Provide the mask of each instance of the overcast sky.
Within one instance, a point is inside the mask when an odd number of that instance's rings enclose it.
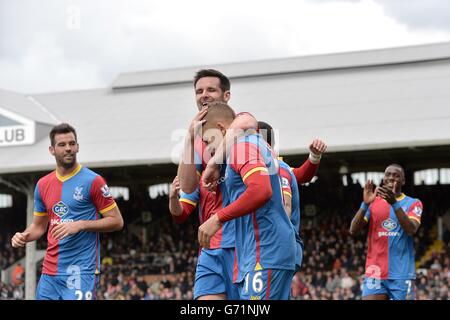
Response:
[[[246,61],[307,55],[450,41],[450,1],[444,0],[195,0],[0,0],[0,88],[23,93],[32,93],[107,87],[122,72],[139,71]]]

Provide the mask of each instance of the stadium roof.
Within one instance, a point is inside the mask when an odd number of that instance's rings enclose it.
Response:
[[[268,122],[279,131],[279,145],[281,154],[306,154],[308,144],[315,136],[327,141],[329,152],[368,150],[409,147],[450,145],[450,43],[356,52],[289,58],[252,62],[122,74],[115,80],[110,88],[40,94],[28,96],[0,90],[0,119],[3,111],[4,125],[10,123],[6,112],[12,112],[37,124],[35,144],[0,147],[0,173],[33,172],[54,168],[54,160],[47,151],[48,139],[41,134],[56,123],[65,121],[74,125],[78,132],[80,147],[79,162],[92,167],[108,167],[167,163],[177,159],[181,150],[183,133],[196,112],[192,80],[196,71],[205,67],[217,68],[230,77],[232,84],[230,105],[237,111],[249,111],[259,119]]]

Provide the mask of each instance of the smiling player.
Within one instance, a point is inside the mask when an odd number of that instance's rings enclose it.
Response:
[[[107,232],[121,230],[123,226],[123,220],[120,212],[103,178],[89,169],[78,164],[76,156],[79,150],[75,128],[67,124],[61,124],[54,127],[50,133],[51,145],[48,150],[56,159],[56,170],[40,179],[36,185],[34,199],[34,221],[22,232],[17,232],[11,240],[13,248],[22,247],[27,243],[39,239],[49,227],[48,236],[48,244],[41,277],[37,288],[36,299],[41,300],[88,300],[95,299],[95,290],[97,286],[100,269],[99,232]]]
[[[368,246],[365,277],[362,296],[364,300],[410,300],[414,299],[413,282],[415,278],[415,266],[413,236],[420,226],[423,207],[421,201],[405,195],[402,191],[402,187],[405,183],[405,176],[403,168],[396,164],[391,164],[385,170],[383,181],[383,186],[375,188],[373,182],[369,180],[364,187],[363,200],[360,208],[351,222],[350,233],[354,236],[369,222]]]

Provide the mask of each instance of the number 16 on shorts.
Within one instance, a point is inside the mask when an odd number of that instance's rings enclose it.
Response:
[[[285,300],[289,299],[292,279],[294,271],[290,270],[268,269],[261,270],[248,272],[245,277],[243,283],[239,284],[240,299],[245,300],[273,300],[271,299],[280,300],[278,299]]]

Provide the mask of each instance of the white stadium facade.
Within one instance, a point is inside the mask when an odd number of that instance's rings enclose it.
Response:
[[[406,169],[408,179],[412,184],[414,172],[431,168],[450,168],[450,43],[437,44],[240,63],[121,74],[108,88],[78,91],[37,94],[30,95],[0,90],[0,194],[12,196],[13,201],[28,201],[28,211],[13,212],[28,218],[28,223],[32,217],[32,195],[34,185],[39,177],[54,169],[54,160],[48,151],[48,134],[52,126],[67,121],[77,129],[80,147],[79,162],[104,175],[110,185],[128,187],[130,191],[156,184],[170,182],[176,173],[177,163],[185,130],[196,112],[193,84],[193,76],[200,68],[215,68],[229,76],[232,85],[230,105],[237,111],[250,111],[257,119],[270,123],[277,131],[278,152],[292,165],[301,164],[306,157],[310,141],[317,136],[327,142],[328,148],[321,165],[318,179],[338,179],[341,173],[380,172],[391,162],[401,163]],[[26,298],[33,298],[35,286],[36,254],[34,245],[27,246],[26,283]]]

